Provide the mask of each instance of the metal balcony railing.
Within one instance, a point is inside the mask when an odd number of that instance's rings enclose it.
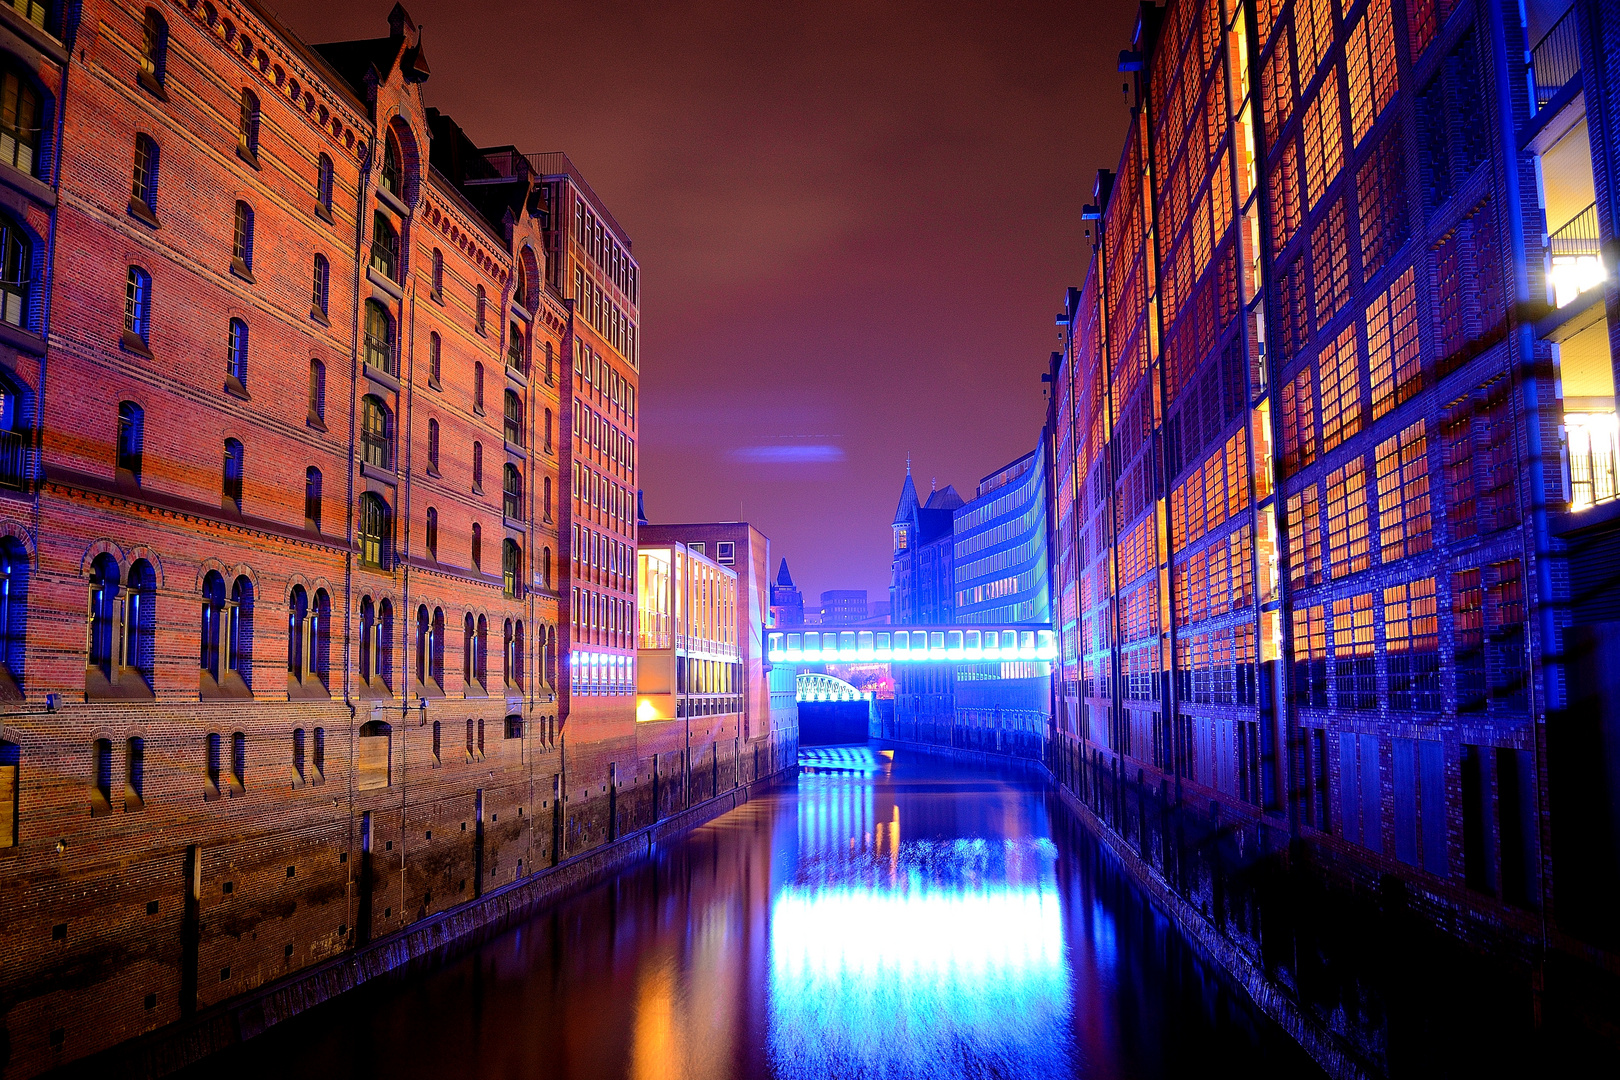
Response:
[[[1556,307],[1562,307],[1575,299],[1582,293],[1601,284],[1607,276],[1601,253],[1599,221],[1594,202],[1548,236],[1548,245]]]
[[[368,333],[365,337],[364,363],[390,375],[394,375],[393,354],[393,346],[391,340]]]
[[[31,457],[27,435],[14,431],[0,432],[0,487],[16,490],[26,490],[32,478]]]
[[[1613,413],[1571,414],[1565,416],[1565,448],[1570,487],[1569,506],[1572,511],[1580,511],[1600,503],[1614,500],[1620,491],[1620,428]]]
[[[1545,108],[1570,82],[1581,74],[1581,63],[1577,20],[1573,4],[1533,48],[1531,65],[1536,111]]]

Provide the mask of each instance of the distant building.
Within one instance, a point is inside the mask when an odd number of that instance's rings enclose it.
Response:
[[[953,487],[932,491],[926,503],[920,503],[908,467],[893,525],[893,552],[890,594],[890,622],[896,625],[942,624],[953,621],[953,515],[964,503]],[[894,684],[897,720],[902,731],[918,737],[948,740],[954,713],[954,664],[909,664],[896,666]]]
[[[821,625],[852,625],[863,622],[868,615],[867,594],[865,590],[829,590],[821,593]]]
[[[805,611],[802,593],[794,584],[785,557],[781,562],[777,576],[770,588],[770,604],[773,626],[799,626],[805,623]]]

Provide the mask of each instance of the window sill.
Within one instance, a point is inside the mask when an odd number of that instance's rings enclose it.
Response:
[[[434,289],[430,291],[429,299],[442,306],[445,304],[444,296],[442,289]]]
[[[396,393],[400,390],[400,385],[397,379],[392,375],[375,365],[367,363],[362,363],[363,372],[366,377],[376,383]]]
[[[256,151],[250,149],[239,141],[236,147],[236,156],[255,170],[260,170],[261,166]]]
[[[514,384],[521,387],[526,386],[527,380],[523,371],[508,363],[505,367],[507,379]]]
[[[141,199],[132,198],[127,208],[129,215],[155,229],[161,228],[161,223],[151,208]]]
[[[42,337],[25,328],[16,326],[0,319],[0,341],[35,356],[45,356],[46,342]]]
[[[330,320],[326,313],[320,309],[312,306],[310,313],[311,320],[324,327],[330,327]]]
[[[441,478],[441,473],[437,466],[431,464],[426,467],[425,472],[427,476],[434,478]]]
[[[434,377],[429,379],[427,384],[430,389],[441,392],[443,391],[443,386],[441,382],[438,378]]]
[[[227,374],[224,384],[225,392],[244,401],[251,401],[252,399],[245,386],[237,376]]]
[[[504,441],[504,449],[509,456],[525,461],[527,460],[527,452],[521,445],[509,441]]]
[[[137,78],[138,85],[159,100],[165,102],[169,102],[169,97],[164,87],[152,73],[143,68],[138,71]]]
[[[227,672],[223,681],[218,683],[207,671],[200,671],[199,696],[201,700],[243,700],[252,698],[252,693],[238,673],[231,671]]]
[[[250,269],[243,259],[233,257],[230,267],[230,272],[250,284],[256,284],[256,279],[254,278]]]
[[[416,682],[414,688],[415,692],[418,697],[427,698],[441,698],[445,695],[442,689],[437,683],[431,682],[426,683]]]
[[[132,331],[125,330],[122,335],[120,346],[123,350],[150,360],[154,358],[146,341]]]
[[[411,214],[408,206],[397,195],[378,185],[375,189],[378,200],[401,217],[407,217]]]
[[[362,476],[393,486],[397,484],[397,475],[391,471],[377,466],[368,462],[361,462],[361,469]]]
[[[472,485],[471,490],[472,494],[481,496],[485,494],[481,484],[476,483]]]
[[[319,432],[326,433],[328,428],[324,421],[318,414],[311,412],[306,418],[306,425],[310,428]]]
[[[474,415],[481,416],[486,415],[484,406],[481,404],[474,404],[472,411]]]
[[[325,700],[331,697],[329,689],[316,676],[312,675],[306,680],[301,680],[289,675],[288,682],[288,700]]]
[[[333,223],[334,219],[331,209],[323,203],[317,202],[314,211],[317,216],[329,224]]]
[[[57,203],[57,193],[53,187],[29,173],[8,164],[0,163],[0,181],[45,207],[54,208]],[[7,5],[0,5],[1,9]]]
[[[399,284],[379,271],[373,266],[367,265],[367,279],[374,286],[397,301],[403,299],[403,289]]]

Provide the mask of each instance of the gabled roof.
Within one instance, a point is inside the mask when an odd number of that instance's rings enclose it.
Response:
[[[910,523],[920,505],[916,490],[908,467],[893,524],[897,525]]]
[[[951,484],[945,488],[932,492],[923,508],[931,510],[953,510],[966,504]]]

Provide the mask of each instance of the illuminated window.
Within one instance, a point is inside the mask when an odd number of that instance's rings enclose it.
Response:
[[[1273,252],[1280,252],[1302,224],[1302,201],[1297,153],[1298,141],[1290,136],[1283,146],[1280,158],[1270,173],[1270,194],[1273,243]]]
[[[42,99],[29,71],[15,59],[8,58],[0,62],[0,161],[30,175],[35,174],[41,137]]]
[[[1363,280],[1369,279],[1387,262],[1407,237],[1406,195],[1404,161],[1398,130],[1390,129],[1358,170],[1357,181]]]
[[[1408,33],[1411,50],[1411,60],[1415,63],[1437,34],[1439,28],[1449,16],[1455,5],[1455,0],[1407,0]]]
[[[1281,293],[1282,310],[1279,314],[1281,336],[1280,349],[1284,359],[1296,356],[1310,343],[1311,330],[1305,256],[1302,252],[1295,255],[1278,281],[1278,288]]]
[[[1296,0],[1294,11],[1294,32],[1302,83],[1309,82],[1333,41],[1333,0]]]
[[[1366,313],[1369,366],[1372,389],[1372,415],[1375,420],[1415,394],[1421,385],[1421,358],[1418,334],[1414,270],[1409,267],[1386,291],[1374,298]]]
[[[1321,409],[1321,430],[1323,451],[1330,451],[1360,430],[1362,398],[1357,346],[1357,327],[1353,321],[1342,329],[1336,340],[1324,346],[1318,357]]]
[[[259,96],[245,87],[242,90],[241,108],[237,116],[236,135],[236,152],[253,164],[258,165],[259,149]]]
[[[1340,99],[1337,79],[1331,74],[1324,80],[1306,112],[1303,127],[1306,191],[1309,207],[1314,208],[1342,168],[1344,153]]]
[[[1322,604],[1308,607],[1295,607],[1292,612],[1293,700],[1298,706],[1327,707],[1327,635],[1325,614]]]
[[[1372,710],[1378,707],[1375,670],[1374,647],[1373,594],[1364,593],[1335,600],[1332,606],[1336,705],[1340,709]]]
[[[1376,453],[1376,465],[1380,534],[1381,561],[1388,562],[1429,550],[1431,546],[1431,518],[1427,444],[1424,421],[1420,420],[1400,433],[1379,443]]]
[[[1349,299],[1351,283],[1350,276],[1351,251],[1346,222],[1346,198],[1342,195],[1331,204],[1312,232],[1312,263],[1314,275],[1314,328],[1319,333]]]
[[[1440,666],[1438,647],[1438,620],[1434,578],[1387,587],[1383,592],[1386,663],[1391,709],[1398,712],[1439,712],[1441,707]]]
[[[1327,482],[1328,555],[1331,577],[1336,579],[1367,569],[1370,564],[1370,541],[1367,518],[1365,469],[1363,461],[1358,458],[1332,473]]]
[[[1398,74],[1395,61],[1395,37],[1391,17],[1390,0],[1371,0],[1365,12],[1351,32],[1346,45],[1346,59],[1352,126],[1352,145],[1358,145],[1398,90]]]
[[[1323,581],[1319,487],[1314,484],[1289,498],[1287,511],[1290,575],[1291,587],[1298,588],[1319,584]]]
[[[1483,574],[1480,568],[1452,573],[1450,581],[1452,610],[1454,662],[1456,677],[1457,708],[1460,713],[1482,712],[1486,709],[1487,694],[1484,651]]]

